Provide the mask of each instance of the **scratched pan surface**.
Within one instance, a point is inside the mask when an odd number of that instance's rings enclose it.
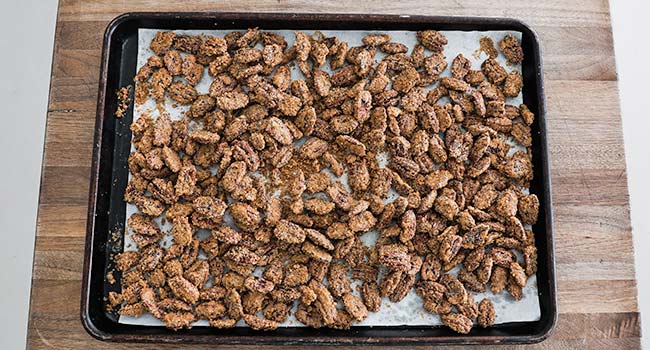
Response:
[[[531,29],[517,20],[494,18],[445,17],[345,14],[203,13],[128,13],[118,17],[109,24],[104,37],[89,201],[81,312],[81,322],[91,335],[101,340],[123,342],[210,343],[219,344],[328,344],[337,345],[384,344],[388,345],[407,344],[515,344],[540,342],[548,336],[556,323],[557,315],[551,200],[551,189],[545,119],[545,110],[541,55],[537,37]],[[472,31],[488,31],[509,30],[521,32],[525,58],[522,64],[522,73],[524,81],[523,100],[536,115],[536,121],[532,126],[533,140],[532,147],[534,179],[529,190],[538,195],[540,202],[539,221],[533,226],[538,252],[538,267],[537,278],[541,316],[539,321],[506,323],[487,329],[475,328],[467,335],[458,334],[444,327],[400,326],[353,327],[349,330],[314,329],[302,327],[281,328],[270,332],[255,331],[245,327],[223,330],[200,326],[189,330],[172,331],[163,327],[120,324],[116,313],[106,312],[104,296],[119,285],[119,273],[114,274],[118,283],[108,284],[105,277],[107,271],[114,270],[110,256],[122,250],[125,216],[125,204],[122,199],[128,176],[127,160],[130,150],[131,133],[129,129],[133,114],[132,103],[123,119],[112,117],[117,105],[116,91],[121,87],[130,84],[136,71],[138,28],[168,29],[246,29],[252,27],[266,29],[375,30],[405,30],[414,31],[426,29]]]

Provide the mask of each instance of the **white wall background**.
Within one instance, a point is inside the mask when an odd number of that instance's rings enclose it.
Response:
[[[0,81],[0,127],[2,131],[0,138],[0,246],[4,250],[0,255],[0,311],[0,349],[21,349],[25,347],[37,203],[48,92],[57,4],[57,0],[0,0],[0,65],[3,69],[3,77]],[[650,334],[650,275],[644,268],[650,265],[650,254],[645,253],[650,247],[650,224],[646,219],[650,211],[650,101],[646,82],[650,77],[650,48],[648,41],[647,15],[650,11],[650,0],[610,0],[621,98],[633,230],[635,242],[639,301],[644,319],[642,323],[645,335]],[[649,337],[644,337],[644,348],[650,349]]]
[[[14,1],[0,0],[0,65],[2,72],[0,83],[0,245],[0,309],[2,313],[0,320],[0,349],[6,350],[21,349],[25,347],[36,216],[43,143],[57,4],[57,0],[36,0]]]
[[[647,82],[650,77],[650,50],[648,38],[650,31],[648,24],[647,15],[650,11],[650,0],[610,0],[617,69],[618,73],[626,157],[628,182],[630,197],[632,227],[634,236],[636,273],[639,301],[642,317],[643,348],[650,349],[650,274],[647,270],[650,265],[650,223],[648,219],[650,214],[650,133],[650,98],[647,94],[648,88]]]

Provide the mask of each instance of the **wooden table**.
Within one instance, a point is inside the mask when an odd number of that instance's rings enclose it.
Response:
[[[81,280],[88,192],[102,36],[108,21],[122,13],[132,11],[182,11],[186,10],[304,12],[333,12],[514,17],[525,21],[538,33],[541,41],[545,72],[556,235],[556,253],[560,317],[555,332],[546,342],[525,347],[539,349],[640,349],[640,325],[637,301],[625,162],[608,0],[468,1],[455,0],[415,1],[375,0],[338,3],[276,0],[238,1],[192,1],[192,5],[161,1],[61,0],[59,5],[38,219],[28,341],[28,349],[169,349],[175,346],[117,344],[100,342],[90,337],[82,327],[79,315]]]

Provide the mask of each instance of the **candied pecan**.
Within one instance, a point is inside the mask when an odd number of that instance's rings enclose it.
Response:
[[[292,306],[282,303],[274,303],[270,304],[264,308],[263,313],[264,317],[269,320],[277,322],[284,322],[288,317],[291,307]]]
[[[412,210],[408,210],[403,214],[400,222],[400,226],[402,229],[399,238],[402,243],[405,243],[411,240],[415,236],[416,230],[416,218],[415,214]]]
[[[122,304],[123,300],[122,295],[113,291],[110,291],[108,295],[108,300],[109,304],[111,307],[115,307]]]
[[[309,58],[309,54],[311,49],[311,44],[308,36],[301,32],[297,31],[293,34],[295,34],[295,39],[294,46],[296,49],[296,59],[300,61],[305,61]]]
[[[379,294],[378,284],[374,281],[365,281],[361,287],[361,295],[365,306],[366,306],[367,310],[375,312],[379,311],[381,304],[381,298]]]
[[[204,71],[204,67],[200,64],[196,62],[197,60],[195,56],[191,55],[188,55],[183,58],[181,69],[182,73],[186,80],[191,86],[195,86],[201,81]]]
[[[450,90],[465,92],[469,92],[470,88],[470,85],[462,80],[454,78],[443,77],[445,78],[441,78],[441,84]]]
[[[515,257],[511,251],[501,248],[496,247],[492,249],[491,254],[495,264],[502,267],[509,268],[511,263],[515,261]]]
[[[350,237],[354,234],[350,229],[347,224],[340,222],[334,222],[331,226],[327,228],[326,235],[331,239],[344,239]]]
[[[361,50],[357,56],[355,64],[356,64],[356,72],[357,76],[364,77],[369,73],[372,67],[372,57],[374,54],[367,50]]]
[[[403,272],[394,270],[387,273],[385,273],[379,285],[379,295],[382,297],[390,296],[395,290],[401,279]]]
[[[328,45],[323,42],[318,42],[312,41],[312,47],[310,51],[310,56],[312,59],[314,67],[320,67],[324,64],[329,53]]]
[[[451,74],[453,78],[460,79],[464,79],[466,75],[470,72],[471,68],[471,61],[465,57],[461,53],[454,58],[451,67]]]
[[[295,287],[307,283],[309,279],[308,269],[305,265],[296,263],[294,264],[290,264],[286,267],[286,271],[283,284],[288,287]]]
[[[488,58],[482,63],[481,68],[484,74],[485,74],[489,81],[495,84],[499,84],[503,82],[506,78],[507,74],[504,68],[495,60],[491,58]]]
[[[438,196],[434,202],[434,209],[441,215],[449,220],[451,220],[455,217],[459,210],[458,204],[452,199],[446,196]]]
[[[226,309],[224,305],[218,302],[214,301],[207,301],[196,306],[196,311],[198,315],[209,320],[217,319],[222,317],[226,314]]]
[[[511,296],[516,300],[521,300],[523,297],[523,292],[522,287],[521,287],[514,281],[514,277],[511,275],[508,280],[507,284],[506,285],[506,289]]]
[[[165,208],[164,204],[157,200],[147,197],[139,196],[135,199],[134,203],[141,212],[146,215],[153,216],[160,216]]]
[[[328,174],[320,172],[321,173],[317,173],[311,174],[308,178],[306,182],[306,193],[312,194],[325,191],[330,184],[331,180]]]
[[[329,289],[332,295],[337,298],[340,298],[343,294],[351,292],[350,282],[347,276],[348,269],[347,266],[339,263],[330,264],[328,272],[327,278]]]
[[[310,280],[309,286],[315,293],[317,297],[316,303],[316,307],[322,317],[325,324],[330,325],[335,323],[337,318],[337,313],[336,304],[332,296],[326,287],[320,283],[314,280]]]
[[[485,80],[485,76],[482,71],[478,70],[472,70],[470,69],[464,77],[464,80],[472,86],[475,87],[479,86]]]
[[[198,142],[196,143],[205,144],[215,144],[219,142],[220,138],[219,134],[205,130],[197,130],[192,132],[189,136],[191,140]]]
[[[301,303],[306,305],[310,305],[316,300],[317,296],[313,289],[310,287],[306,285],[302,285],[297,288],[300,292],[300,299]]]
[[[538,217],[539,209],[539,201],[536,195],[531,194],[519,197],[518,203],[518,212],[521,218],[522,224],[532,224],[536,223]]]
[[[351,252],[356,242],[356,241],[353,237],[336,242],[336,244],[334,247],[334,258],[338,259],[342,259]]]
[[[457,235],[449,234],[444,237],[441,242],[439,249],[439,255],[442,261],[446,263],[450,262],[458,253],[462,245],[463,238]]]
[[[191,105],[187,115],[194,118],[198,118],[202,117],[214,107],[216,103],[215,99],[208,95],[200,95]]]
[[[401,43],[391,42],[385,42],[381,44],[380,43],[379,48],[380,50],[388,54],[402,53],[406,53],[408,51],[408,47],[405,45]],[[376,46],[374,45],[368,45],[371,46]]]
[[[284,145],[292,144],[293,137],[289,129],[283,121],[275,117],[273,117],[268,119],[266,126],[266,130],[275,140]]]
[[[485,292],[485,288],[484,284],[480,282],[477,276],[472,272],[468,271],[465,269],[461,269],[457,276],[459,281],[460,281],[465,285],[466,289],[479,293]]]
[[[316,159],[323,155],[327,150],[329,146],[327,142],[316,137],[311,137],[301,146],[298,152],[304,157],[308,159]]]
[[[377,220],[372,214],[372,213],[368,211],[364,211],[360,213],[351,217],[348,224],[350,230],[354,232],[365,232],[371,229],[376,224]]]
[[[484,116],[487,112],[487,111],[485,103],[483,96],[479,91],[475,90],[474,89],[471,93],[471,98],[474,105],[475,110],[479,116]]]
[[[243,312],[243,308],[240,294],[234,289],[228,289],[224,298],[224,305],[226,306],[226,310],[227,316],[234,319],[238,319],[242,317]]]
[[[188,312],[172,312],[164,315],[163,319],[166,327],[171,329],[176,330],[183,328],[191,328],[191,323],[195,321],[195,314]]]
[[[443,51],[445,45],[447,45],[448,41],[443,35],[438,32],[434,30],[426,30],[417,32],[417,38],[420,43],[426,48],[434,52],[439,52]]]
[[[370,46],[378,46],[385,43],[390,41],[392,39],[391,35],[387,34],[368,34],[362,38],[362,41],[365,45]]]
[[[236,225],[243,230],[248,232],[252,232],[256,230],[261,222],[262,219],[260,213],[253,207],[248,204],[240,202],[237,202],[230,205],[228,209],[235,222]]]
[[[479,307],[479,313],[477,319],[479,325],[484,328],[490,327],[494,325],[495,317],[496,317],[494,307],[492,303],[489,299],[485,298],[479,303],[478,309]]]
[[[220,329],[224,329],[233,328],[236,324],[237,321],[234,319],[210,319],[209,322],[210,326]]]
[[[490,284],[491,291],[495,294],[500,293],[506,286],[508,279],[509,274],[507,269],[503,267],[499,266],[495,266],[492,272],[489,280]]]
[[[198,96],[196,89],[192,86],[179,81],[178,81],[171,84],[167,90],[170,98],[175,101],[182,104],[191,104]]]
[[[531,128],[523,123],[521,122],[514,122],[510,131],[510,133],[514,140],[518,142],[521,145],[525,147],[530,147],[532,144]]]
[[[208,56],[218,56],[226,53],[227,45],[226,41],[222,38],[211,36],[204,36],[198,49],[198,53]]]
[[[188,245],[191,241],[194,230],[192,228],[187,217],[179,217],[172,221],[172,232],[174,240],[174,243],[178,244],[182,246]]]
[[[176,35],[173,41],[173,45],[172,45],[174,49],[188,53],[192,53],[193,54],[197,52],[202,42],[201,38],[196,36],[182,35]]]
[[[416,287],[416,291],[418,295],[422,297],[426,301],[431,301],[436,303],[440,303],[444,300],[444,296],[446,291],[446,287],[442,284],[431,280],[425,280],[417,283]]]
[[[468,231],[464,234],[462,244],[463,248],[468,249],[475,249],[483,246],[486,242],[488,233],[490,229],[488,225],[484,224],[478,224],[473,227]]]
[[[517,262],[513,261],[511,261],[509,266],[510,272],[510,276],[513,282],[520,287],[525,287],[527,278],[527,276],[524,270]]]
[[[333,210],[335,206],[334,203],[318,198],[311,198],[304,201],[305,209],[316,214],[321,215],[327,214]]]
[[[493,208],[496,214],[502,217],[510,217],[516,215],[517,211],[518,203],[518,199],[516,194],[513,191],[507,190],[500,194],[495,203]]]
[[[247,106],[249,102],[249,97],[246,93],[237,91],[228,91],[219,96],[216,97],[216,105],[221,109],[229,111],[235,110],[243,108]]]
[[[155,36],[152,40],[150,44],[150,49],[155,53],[159,55],[164,54],[172,45],[176,36],[175,32],[165,31],[167,32],[160,31],[162,32],[157,32]]]
[[[137,213],[130,215],[127,221],[128,226],[132,228],[135,232],[146,235],[150,235],[156,236],[161,234],[160,228],[159,228],[157,223],[153,221],[150,217]]]
[[[491,256],[483,252],[482,262],[481,260],[480,264],[474,271],[476,274],[478,281],[483,284],[487,283],[490,279],[492,273],[493,265],[493,260]],[[467,256],[465,266],[470,271],[471,263],[467,259],[472,257],[472,254]],[[481,250],[474,250],[477,251],[483,251]]]
[[[224,73],[231,64],[232,62],[232,57],[227,53],[222,54],[216,57],[209,63],[208,70],[209,75],[216,78],[220,73]]]
[[[493,184],[490,183],[483,186],[476,194],[473,199],[474,206],[478,209],[485,209],[489,208],[499,195],[495,188]]]
[[[389,299],[393,302],[398,302],[402,300],[411,289],[415,283],[415,274],[402,274],[400,280],[395,288],[391,294],[390,293]]]
[[[326,189],[327,193],[331,200],[335,203],[337,207],[345,211],[349,211],[353,203],[353,199],[340,182],[334,182]],[[335,237],[329,236],[329,232],[328,235],[331,239]]]
[[[226,258],[241,264],[256,264],[260,261],[260,256],[255,253],[244,246],[232,246],[224,256]]]
[[[146,63],[141,67],[139,69],[134,78],[134,81],[141,83],[146,82],[151,76],[154,72],[155,68],[159,68],[163,66],[164,62],[160,56],[152,56],[148,58]],[[137,89],[137,83],[136,86]]]
[[[406,246],[401,244],[387,244],[379,247],[379,263],[388,267],[388,268],[403,271],[408,271],[411,267],[410,256],[408,255],[408,251]]]
[[[273,282],[264,279],[259,277],[253,276],[248,276],[244,282],[244,287],[251,291],[263,294],[267,294],[273,290],[275,286]]]
[[[525,264],[525,272],[527,276],[533,276],[537,271],[537,248],[533,245],[528,245],[523,248],[523,252]]]
[[[347,86],[354,84],[359,78],[357,74],[357,70],[355,66],[345,66],[334,73],[330,78],[331,84],[338,87]],[[333,96],[330,93],[329,97]]]
[[[463,265],[468,271],[472,272],[478,269],[485,256],[485,251],[483,247],[479,247],[471,251],[465,258]],[[480,281],[484,280],[484,277],[479,277]],[[480,269],[479,272],[483,272]],[[484,283],[486,282],[481,282]]]
[[[286,220],[280,220],[275,227],[273,232],[275,236],[280,240],[289,243],[301,243],[305,240],[306,234],[304,230],[299,226],[293,223]]]
[[[170,98],[173,91],[170,85],[172,82],[172,77],[166,68],[161,68],[153,73],[151,80],[151,95],[153,99],[157,102],[163,101],[165,90],[169,88]]]
[[[520,179],[528,180],[532,178],[532,165],[531,161],[529,157],[525,152],[520,150],[515,152],[507,161],[503,169],[503,173],[510,178],[517,180],[522,180]]]
[[[314,86],[316,93],[321,96],[325,97],[329,94],[332,84],[330,81],[330,76],[325,72],[321,70],[315,70],[313,74]]]
[[[287,94],[283,93],[280,96],[278,103],[278,109],[283,115],[293,117],[297,115],[300,110],[302,106],[302,102],[300,98]]]
[[[253,315],[245,314],[242,317],[248,326],[255,330],[263,330],[267,331],[276,329],[278,326],[278,322],[273,320],[263,319]]]
[[[176,276],[168,279],[167,282],[170,288],[174,294],[179,298],[188,303],[193,304],[197,302],[199,298],[199,291],[196,286],[181,276]]]
[[[515,97],[519,95],[523,86],[523,79],[520,73],[516,71],[511,71],[507,76],[505,80],[503,91],[504,95],[511,97]]]
[[[511,34],[507,34],[499,43],[499,47],[506,57],[510,63],[516,64],[522,62],[524,57],[523,51],[519,43],[515,37]]]
[[[441,53],[437,53],[439,54],[434,54],[428,57],[424,58],[423,63],[426,73],[432,76],[437,80],[437,76],[441,73],[447,68],[448,64],[445,59],[445,56]],[[444,87],[447,87],[446,84],[443,84]],[[447,77],[442,79],[448,79]],[[461,82],[462,85],[465,82]]]
[[[467,299],[467,293],[464,285],[455,277],[452,275],[446,274],[441,277],[440,281],[446,288],[445,292],[445,296],[450,303],[454,305],[460,305],[465,303]]]
[[[138,263],[140,259],[140,253],[136,251],[125,251],[125,252],[117,254],[115,258],[116,266],[118,270],[124,272],[130,269]]]
[[[420,272],[421,272],[421,280],[427,280],[435,281],[440,277],[441,264],[436,255],[432,254],[428,254],[422,264]]]
[[[534,119],[534,115],[525,104],[521,104],[519,107],[520,109],[520,113],[522,118],[527,125],[531,125],[533,123]]]
[[[324,326],[324,321],[321,315],[316,306],[310,305],[312,306],[307,306],[307,304],[299,304],[298,308],[295,314],[296,319],[302,323],[310,327],[315,328],[320,328]]]
[[[362,321],[364,319],[368,316],[368,310],[365,305],[361,299],[354,295],[349,293],[345,293],[342,297],[345,308],[352,317],[353,318],[358,321]]]
[[[449,313],[441,315],[441,319],[444,324],[456,332],[463,334],[469,333],[473,325],[473,323],[471,319],[464,315],[459,313]]]
[[[212,236],[216,238],[219,241],[229,244],[237,244],[241,239],[241,234],[237,231],[227,226],[220,226],[220,227],[212,231]]]
[[[392,86],[395,91],[402,93],[407,93],[417,84],[419,77],[418,72],[412,67],[408,67],[402,71],[395,79]]]

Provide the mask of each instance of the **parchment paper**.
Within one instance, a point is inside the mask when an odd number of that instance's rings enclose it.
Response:
[[[404,325],[417,326],[442,324],[439,316],[428,313],[422,307],[422,300],[412,289],[402,301],[393,304],[388,298],[383,298],[380,312],[370,312],[369,317],[355,325],[366,326],[393,326]],[[477,302],[487,297],[493,302],[496,313],[495,324],[514,322],[535,321],[541,319],[536,277],[532,275],[523,291],[523,299],[517,302],[506,291],[494,296],[489,290],[485,293],[472,293]],[[479,39],[485,36],[490,37],[496,45],[508,32],[521,40],[521,32],[492,31],[488,32],[441,31],[449,41],[444,50],[449,65],[457,54],[461,53],[472,62],[472,69],[480,69],[480,65],[488,56],[479,50]],[[153,53],[149,48],[149,43],[158,30],[152,29],[139,29],[139,36],[137,65],[139,69]],[[320,31],[327,36],[336,36],[342,41],[347,41],[350,47],[362,45],[361,38],[372,32],[366,31]],[[159,326],[164,324],[148,313],[137,318],[126,316],[120,316],[119,323],[127,324]],[[405,44],[409,47],[409,52],[417,42],[415,32],[407,31],[383,31],[392,35],[393,41]],[[155,118],[160,114],[151,99],[142,105],[136,105],[133,121],[146,113]],[[203,34],[221,37],[232,30],[176,30],[177,34],[197,35]],[[167,98],[165,111],[170,113],[172,120],[181,119],[188,106],[171,107],[175,104]],[[202,94],[207,93],[212,79],[206,72],[201,81],[196,87],[197,91]],[[161,217],[156,220],[166,234],[162,244],[165,248],[171,244],[170,224],[161,225]],[[137,250],[137,246],[129,237],[133,233],[129,227],[124,240],[124,251]],[[360,238],[365,245],[372,245],[378,236],[377,231],[370,231]],[[508,65],[504,56],[500,52],[497,61],[509,71],[514,70],[521,72],[521,65]],[[293,30],[273,30],[284,36],[290,47],[294,39]],[[304,326],[292,316],[280,327],[299,327]],[[126,219],[138,211],[134,205],[126,203]],[[522,94],[514,98],[508,98],[507,103],[514,105],[522,104]],[[292,68],[292,79],[301,79],[302,75],[296,65]],[[196,234],[200,240],[209,236],[210,232],[203,230]],[[398,194],[391,190],[387,202],[394,200]],[[206,320],[195,322],[194,326],[209,326]],[[378,50],[375,60],[379,61],[385,55]],[[232,219],[226,214],[224,221],[232,226]],[[346,185],[346,174],[338,179]],[[359,283],[353,282],[354,294],[359,295],[355,288]],[[236,326],[247,327],[241,319]],[[441,76],[450,76],[449,67]],[[322,69],[330,73],[327,63]],[[201,127],[190,123],[190,129]],[[307,35],[312,34],[312,30],[303,30]],[[445,104],[449,98],[444,98],[439,103]],[[450,272],[455,275],[459,267]],[[524,259],[518,255],[518,259],[521,263]],[[259,268],[254,274],[261,275]],[[379,164],[385,164],[385,158]],[[522,149],[518,145],[514,149]]]

